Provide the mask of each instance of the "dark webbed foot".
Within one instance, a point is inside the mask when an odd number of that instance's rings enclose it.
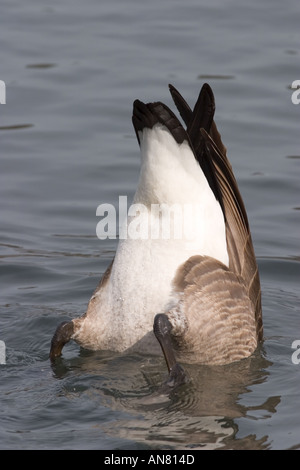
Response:
[[[175,387],[182,384],[186,383],[188,380],[185,372],[183,368],[176,361],[172,343],[171,334],[172,326],[166,314],[157,314],[154,319],[153,330],[156,337],[159,342],[163,352],[169,372],[169,376],[165,384],[170,387]]]
[[[74,332],[74,325],[72,321],[68,322],[62,322],[57,328],[53,336],[51,343],[51,347],[49,356],[51,361],[55,360],[57,357],[61,355],[61,352],[65,344],[69,342]]]

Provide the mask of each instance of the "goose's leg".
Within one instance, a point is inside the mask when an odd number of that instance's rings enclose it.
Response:
[[[174,387],[187,382],[188,380],[185,372],[183,368],[177,363],[174,352],[171,338],[171,334],[172,326],[166,314],[157,314],[154,319],[153,331],[156,337],[159,342],[163,352],[165,358],[169,373],[168,379],[166,383],[169,387]]]
[[[74,332],[74,325],[73,321],[69,321],[71,322],[62,322],[57,328],[53,336],[51,343],[50,355],[49,356],[51,361],[54,361],[57,357],[61,355],[61,352],[65,344],[69,342]]]

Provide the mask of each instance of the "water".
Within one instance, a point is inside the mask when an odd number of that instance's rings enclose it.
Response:
[[[155,0],[147,3],[134,0],[38,1],[2,0],[0,21],[1,55],[0,79],[6,82],[6,105],[1,105],[0,128],[1,257],[0,340],[5,342],[5,364],[1,363],[0,449],[245,449],[287,449],[300,447],[300,406],[299,389],[300,365],[292,362],[292,342],[300,339],[299,304],[299,107],[291,102],[291,83],[299,78],[299,4],[297,0],[241,3],[236,0],[175,1]],[[159,387],[167,372],[162,358],[83,351],[74,342],[65,347],[63,358],[52,369],[48,357],[51,337],[58,323],[82,314],[93,291],[115,252],[116,240],[99,241],[96,236],[96,207],[105,202],[117,205],[119,195],[133,196],[139,172],[139,152],[131,121],[133,99],[161,100],[172,106],[166,85],[172,82],[192,105],[204,81],[209,81],[216,95],[216,118],[247,207],[260,270],[263,296],[264,342],[252,358],[224,368],[188,367],[193,382],[168,396],[159,395]]]

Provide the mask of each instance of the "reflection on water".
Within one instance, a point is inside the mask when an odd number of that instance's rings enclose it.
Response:
[[[12,124],[14,125],[4,126],[0,126],[0,130],[15,130],[27,128],[33,127],[33,124]]]
[[[202,74],[198,76],[198,79],[205,80],[211,80],[215,79],[228,80],[233,79],[236,77],[233,75],[220,75],[212,74],[214,75],[206,74]]]
[[[52,68],[57,66],[57,64],[53,63],[38,63],[34,64],[29,64],[25,67],[29,68],[33,68],[42,69]]]
[[[78,383],[63,388],[63,392],[67,397],[88,388],[88,398],[105,404],[108,408],[126,413],[126,420],[122,417],[100,426],[110,437],[134,441],[149,447],[164,449],[172,448],[181,449],[249,448],[254,449],[268,449],[268,436],[258,438],[254,435],[248,435],[241,438],[236,437],[239,430],[239,419],[247,416],[255,420],[255,411],[262,410],[261,416],[268,418],[275,412],[281,398],[276,396],[263,398],[261,402],[247,406],[240,403],[242,397],[247,394],[251,394],[251,387],[259,385],[267,379],[270,362],[264,358],[263,352],[259,350],[252,357],[230,365],[213,367],[205,366],[185,366],[191,379],[189,383],[168,393],[161,393],[161,386],[164,379],[165,365],[159,358],[146,358],[139,356],[112,355],[108,353],[92,353],[82,350],[79,357],[68,360],[60,359],[53,367],[54,376],[60,380],[67,376],[70,371],[77,376]],[[83,386],[82,377],[93,377],[92,383]]]

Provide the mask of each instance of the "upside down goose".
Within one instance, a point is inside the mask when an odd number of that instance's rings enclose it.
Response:
[[[138,185],[133,202],[146,209],[140,214],[128,214],[127,223],[145,221],[149,236],[137,238],[128,236],[120,239],[114,259],[103,276],[90,300],[85,314],[68,322],[61,323],[57,328],[51,341],[50,360],[60,356],[64,346],[71,338],[84,348],[125,352],[135,350],[148,355],[163,351],[168,369],[170,386],[185,381],[184,371],[178,362],[217,365],[230,363],[251,356],[263,334],[260,280],[246,210],[214,119],[215,106],[213,92],[208,84],[204,84],[194,108],[190,108],[179,92],[170,84],[170,93],[186,128],[166,105],[160,102],[144,103],[138,100],[134,102],[132,119],[141,153],[141,167]],[[182,219],[189,229],[178,236],[162,236],[150,236],[153,227],[165,220],[173,221],[171,209],[175,207],[189,208]],[[153,207],[161,207],[159,211],[152,211]]]

